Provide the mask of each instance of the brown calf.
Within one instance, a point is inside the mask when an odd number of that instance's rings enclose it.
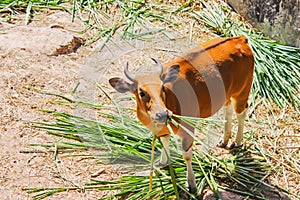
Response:
[[[225,127],[223,140],[219,144],[220,147],[226,147],[231,136],[231,127],[233,108],[237,114],[238,124],[238,130],[235,141],[230,147],[239,147],[242,143],[244,122],[246,114],[247,102],[253,80],[254,60],[252,52],[247,43],[247,38],[243,36],[230,38],[219,38],[208,41],[201,45],[189,51],[172,61],[162,66],[157,59],[153,59],[159,68],[157,72],[150,73],[146,75],[134,76],[129,73],[127,64],[124,70],[125,75],[132,82],[126,82],[123,78],[116,77],[109,80],[110,84],[119,92],[132,92],[136,97],[137,108],[136,110],[138,119],[151,130],[155,129],[163,144],[164,148],[159,162],[164,165],[168,163],[169,153],[169,142],[170,134],[165,124],[166,121],[171,117],[172,113],[179,115],[205,118],[211,116],[223,106],[225,111]],[[191,135],[181,128],[172,126],[173,131],[181,138],[183,153],[183,157],[187,166],[187,181],[190,192],[196,192],[196,187],[195,178],[191,163],[193,138]],[[181,122],[189,131],[194,131],[193,128]]]

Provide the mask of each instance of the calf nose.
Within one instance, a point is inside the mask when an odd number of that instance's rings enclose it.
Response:
[[[169,112],[167,111],[169,110],[167,110],[162,112],[156,113],[155,121],[156,120],[162,123],[166,122],[171,116]]]

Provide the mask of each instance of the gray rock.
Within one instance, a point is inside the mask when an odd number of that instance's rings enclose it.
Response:
[[[227,0],[227,3],[230,5],[239,13],[253,24],[255,28],[262,32],[266,35],[278,41],[289,45],[294,46],[300,47],[300,0]]]

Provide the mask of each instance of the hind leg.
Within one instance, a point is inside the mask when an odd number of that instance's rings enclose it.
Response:
[[[230,147],[231,149],[233,148],[237,148],[242,146],[243,136],[244,124],[246,116],[247,110],[247,100],[243,100],[245,101],[234,101],[234,107],[235,111],[237,114],[238,128],[235,141]]]
[[[238,129],[235,141],[236,146],[238,147],[242,145],[243,135],[244,126],[244,122],[246,117],[247,109],[245,109],[245,110],[238,114],[237,115],[238,125]]]
[[[223,138],[218,145],[218,147],[224,148],[226,147],[231,136],[232,130],[232,123],[233,107],[231,102],[230,100],[228,104],[224,106],[224,112],[225,122],[224,133]]]

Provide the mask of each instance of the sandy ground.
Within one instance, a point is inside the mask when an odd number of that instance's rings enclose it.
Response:
[[[30,199],[30,196],[23,189],[48,185],[50,187],[65,185],[65,186],[82,185],[89,182],[92,174],[102,169],[102,166],[95,165],[93,161],[75,158],[59,158],[59,162],[55,165],[53,154],[45,153],[19,153],[24,150],[30,149],[29,144],[36,143],[44,143],[56,140],[43,131],[28,127],[23,120],[41,121],[46,118],[39,110],[44,109],[71,111],[67,108],[55,106],[48,102],[52,97],[26,89],[27,87],[67,94],[72,90],[78,80],[83,63],[94,50],[91,46],[78,48],[77,52],[74,44],[80,45],[80,40],[75,37],[84,37],[84,35],[79,36],[67,30],[82,30],[84,25],[79,21],[71,22],[70,16],[67,12],[57,11],[37,16],[31,24],[27,26],[22,25],[24,21],[19,19],[14,24],[0,23],[0,30],[0,107],[0,133],[0,156],[0,199]],[[106,193],[74,191],[51,197],[51,199],[93,199],[101,197]],[[106,167],[101,175],[109,178],[113,178],[114,170]],[[62,53],[67,53],[62,55],[55,56]]]
[[[35,187],[80,186],[89,182],[90,178],[99,172],[100,179],[114,179],[121,173],[112,166],[104,166],[95,164],[95,160],[72,157],[64,157],[59,154],[59,160],[55,162],[53,153],[20,153],[25,150],[33,150],[28,144],[36,144],[53,142],[58,139],[50,136],[44,131],[28,127],[24,121],[33,121],[50,120],[49,115],[45,115],[38,110],[45,109],[63,111],[90,116],[95,113],[83,113],[82,110],[70,109],[69,107],[53,105],[49,102],[55,97],[33,91],[34,88],[57,93],[69,94],[80,80],[81,83],[77,91],[79,95],[93,102],[101,101],[101,93],[96,87],[95,82],[106,83],[108,77],[114,74],[121,75],[124,62],[130,57],[134,61],[132,65],[138,66],[145,63],[139,63],[138,58],[149,57],[147,50],[156,46],[157,56],[163,57],[166,49],[171,50],[175,56],[192,45],[187,42],[182,42],[180,46],[172,40],[165,42],[159,41],[150,45],[146,42],[136,43],[134,48],[126,42],[118,42],[119,47],[115,48],[113,52],[109,49],[101,53],[97,51],[101,45],[101,41],[90,46],[78,48],[83,40],[89,37],[89,34],[78,35],[70,30],[83,30],[84,26],[79,19],[72,23],[70,15],[62,11],[50,11],[42,15],[37,15],[32,23],[25,27],[23,20],[16,20],[14,24],[0,23],[0,132],[0,199],[31,199],[32,195],[27,194],[23,189]],[[93,191],[70,191],[51,196],[49,199],[95,199],[106,196],[107,192]],[[201,42],[213,36],[205,34],[196,38],[196,42]],[[174,36],[179,39],[183,35],[188,33],[183,30]],[[111,58],[112,54],[124,57],[120,59]],[[110,64],[111,68],[105,65]]]

